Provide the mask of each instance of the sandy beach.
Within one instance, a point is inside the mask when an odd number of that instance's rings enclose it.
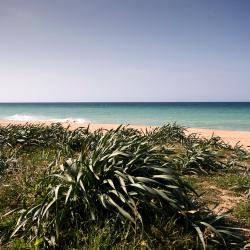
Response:
[[[200,128],[188,128],[187,131],[188,134],[193,133],[197,133],[199,136],[208,138],[212,136],[213,133],[216,136],[220,136],[224,141],[232,145],[233,146],[237,143],[238,143],[247,149],[250,150],[250,131],[246,131],[224,130],[204,129]],[[90,125],[90,129],[93,131],[97,129],[103,128],[106,129],[114,129],[118,127],[120,125],[116,124],[103,124],[89,123],[91,124],[85,123],[65,122],[61,124],[65,127],[66,127],[70,126],[70,129],[75,129],[79,127],[85,127],[89,125]],[[2,120],[0,120],[0,126],[6,126],[9,124],[18,124],[23,125],[28,123],[33,124],[43,124],[48,125],[54,122],[50,121],[28,121],[30,122],[24,121]],[[157,126],[137,125],[128,125],[128,127],[130,127],[142,130],[146,130],[146,129],[150,130],[156,127]]]

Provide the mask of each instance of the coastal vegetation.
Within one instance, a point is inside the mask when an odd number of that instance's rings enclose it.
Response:
[[[46,125],[11,125],[0,128],[0,249],[230,249],[247,249],[250,243],[250,157],[249,152],[239,145],[232,146],[223,142],[220,137],[201,138],[194,134],[185,134],[185,128],[174,123],[150,130],[143,131],[120,125],[115,131],[102,129],[91,131],[88,126],[72,130],[59,124]]]

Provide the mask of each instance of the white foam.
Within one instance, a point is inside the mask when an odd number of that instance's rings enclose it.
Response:
[[[44,120],[44,117],[38,116],[29,115],[25,114],[17,114],[10,116],[2,118],[5,120],[20,121],[29,121],[40,120]]]
[[[64,123],[89,123],[91,122],[83,118],[71,118],[73,117],[65,118],[54,118],[41,116],[37,116],[25,114],[16,114],[11,116],[5,117],[4,116],[3,120],[16,121],[46,121]]]

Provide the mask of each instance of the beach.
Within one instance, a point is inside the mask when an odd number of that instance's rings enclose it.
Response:
[[[242,145],[245,149],[250,150],[250,131],[225,130],[214,129],[196,128],[187,128],[186,133],[188,134],[197,133],[201,137],[208,138],[212,136],[212,135],[221,137],[224,142],[228,143],[233,146],[237,144]],[[85,127],[90,126],[90,130],[93,131],[99,129],[115,129],[120,125],[118,124],[95,123],[90,123],[68,122],[60,122],[64,127],[68,127],[73,130],[81,127]],[[10,124],[20,125],[24,125],[28,123],[31,124],[40,124],[49,125],[53,123],[53,121],[44,120],[44,121],[39,120],[35,121],[34,120],[30,121],[22,121],[4,120],[0,120],[0,126],[6,126]],[[152,130],[158,126],[140,125],[133,125],[128,125],[128,127],[138,129],[143,131],[148,130]]]

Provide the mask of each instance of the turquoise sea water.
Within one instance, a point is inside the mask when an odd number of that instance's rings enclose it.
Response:
[[[169,122],[176,122],[187,127],[211,128],[216,129],[222,129],[243,130],[250,131],[250,102],[244,103],[0,103],[0,119],[13,120],[48,120],[63,121],[67,120],[79,122],[106,123],[158,125],[162,125]]]

